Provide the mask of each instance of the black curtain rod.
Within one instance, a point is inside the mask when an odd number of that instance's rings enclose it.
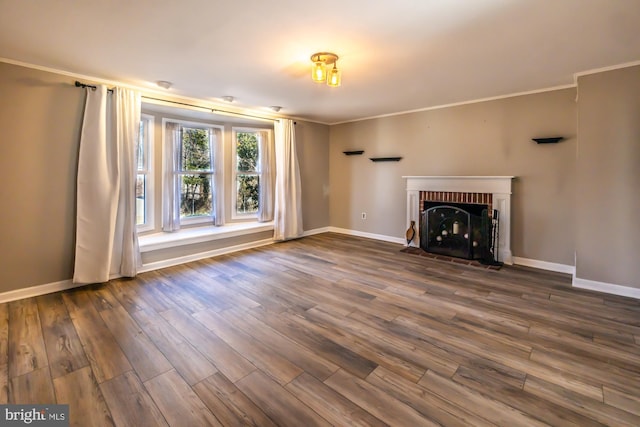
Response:
[[[78,81],[75,81],[75,87],[89,88],[96,91],[97,87],[96,85],[90,85],[82,83]]]
[[[96,91],[97,87],[96,85],[91,85],[82,83],[78,81],[75,81],[75,86],[78,87],[85,88],[89,88]],[[113,92],[113,89],[107,89],[108,92],[111,93]]]
[[[192,104],[175,101],[168,100],[146,96],[142,95],[142,99],[143,98],[156,101],[164,102],[197,108],[198,108],[210,111],[212,113],[222,113],[251,118],[258,119],[273,121],[279,121],[279,119],[268,118],[230,111],[206,107],[196,105]],[[91,85],[82,83],[78,81],[75,81],[75,87],[89,88],[93,90],[97,89],[97,85]],[[111,92],[114,90],[110,89],[107,91]],[[298,124],[295,121],[294,124]]]

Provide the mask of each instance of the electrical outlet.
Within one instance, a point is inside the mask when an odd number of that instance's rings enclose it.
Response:
[[[366,220],[367,219],[367,215],[366,212],[362,212],[361,214],[361,218],[362,220]]]

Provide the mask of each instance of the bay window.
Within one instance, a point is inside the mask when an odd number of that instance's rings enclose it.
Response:
[[[267,230],[273,218],[273,195],[274,177],[272,129],[261,127],[262,123],[250,124],[245,121],[240,124],[236,118],[227,119],[218,116],[213,123],[203,114],[181,109],[149,105],[141,116],[140,135],[137,148],[136,213],[138,231],[142,232],[143,244],[151,247],[161,241],[164,247],[178,246],[191,239],[214,239],[227,233],[253,232],[251,230]],[[157,131],[155,141],[153,135],[154,126]]]

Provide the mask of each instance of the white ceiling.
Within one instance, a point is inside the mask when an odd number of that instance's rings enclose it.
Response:
[[[640,60],[640,0],[326,0],[313,2],[298,0],[0,0],[0,57],[11,60],[148,88],[157,80],[173,81],[172,94],[217,102],[224,95],[234,95],[237,106],[260,109],[273,105],[283,106],[280,114],[325,123],[332,123],[573,84],[575,73]],[[331,51],[339,54],[344,83],[337,89],[311,82],[309,56],[318,51]]]

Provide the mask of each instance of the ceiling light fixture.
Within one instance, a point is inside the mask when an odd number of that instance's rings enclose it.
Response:
[[[276,112],[279,112],[282,108],[281,106],[271,106],[269,107],[272,111]]]
[[[168,81],[163,81],[161,80],[156,82],[157,86],[159,87],[167,90],[171,88],[172,87],[172,83]]]
[[[339,58],[336,54],[328,52],[319,52],[312,55],[310,59],[313,63],[312,70],[312,78],[314,82],[321,83],[325,83],[331,87],[337,87],[341,85],[341,71],[337,67],[336,63]],[[328,69],[326,68],[332,64],[334,68]]]
[[[233,102],[235,98],[232,96],[223,96],[222,99],[226,102],[231,103]]]

